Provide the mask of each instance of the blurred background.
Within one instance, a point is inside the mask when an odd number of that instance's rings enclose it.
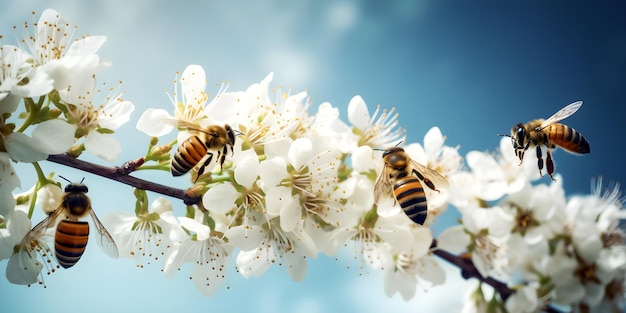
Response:
[[[450,146],[459,146],[461,156],[472,150],[495,151],[501,139],[495,134],[508,133],[515,123],[548,117],[570,102],[584,100],[581,110],[564,122],[587,137],[592,153],[580,157],[558,150],[555,154],[556,171],[562,175],[567,195],[589,193],[592,178],[603,177],[605,183],[624,181],[626,171],[623,163],[626,83],[626,5],[619,1],[595,3],[584,1],[532,1],[518,2],[484,1],[479,4],[453,1],[252,1],[70,1],[0,0],[0,32],[3,44],[13,44],[24,35],[21,27],[26,20],[31,25],[45,8],[55,8],[67,22],[78,26],[74,39],[84,34],[108,36],[98,55],[111,59],[114,65],[97,76],[99,81],[112,86],[122,79],[126,98],[137,106],[130,122],[116,132],[125,150],[116,165],[85,156],[87,160],[112,167],[144,155],[148,137],[134,128],[138,117],[149,107],[172,109],[164,89],[172,90],[175,74],[191,63],[204,66],[209,82],[207,92],[214,96],[221,82],[230,82],[229,91],[241,91],[274,71],[272,86],[310,92],[313,113],[326,100],[339,108],[345,122],[347,104],[354,95],[361,95],[372,110],[377,104],[400,111],[400,125],[407,129],[407,142],[422,142],[426,130],[439,125]],[[457,312],[466,298],[466,285],[455,268],[446,266],[448,284],[425,292],[422,285],[411,302],[384,296],[382,272],[360,272],[345,254],[333,259],[322,255],[310,261],[307,277],[301,283],[292,282],[284,268],[274,267],[260,278],[244,279],[232,267],[224,286],[211,298],[202,297],[188,278],[191,268],[184,268],[171,280],[162,276],[160,263],[137,270],[134,260],[111,260],[93,243],[76,266],[45,277],[47,288],[10,285],[5,278],[0,279],[0,305],[2,312],[78,312],[150,312],[241,312]],[[43,169],[76,180],[85,177],[96,213],[101,217],[113,211],[126,210],[132,212],[135,202],[129,187],[48,162],[41,162]],[[34,184],[32,166],[18,166],[24,192]],[[186,177],[177,182],[163,172],[150,176],[165,184],[185,183]],[[453,224],[458,215],[450,208],[442,225]],[[34,220],[43,219],[43,213],[36,212]],[[7,260],[0,262],[3,273]]]

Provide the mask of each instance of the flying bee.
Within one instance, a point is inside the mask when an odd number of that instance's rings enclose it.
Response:
[[[582,101],[577,101],[566,106],[547,119],[538,119],[530,121],[525,124],[519,123],[512,128],[510,137],[516,154],[522,163],[525,151],[531,147],[536,146],[536,153],[538,160],[538,167],[541,175],[544,165],[541,146],[547,147],[546,156],[546,164],[547,172],[553,181],[554,165],[551,150],[560,147],[571,153],[584,154],[590,153],[590,147],[588,141],[576,130],[568,126],[558,122],[574,114],[582,105]]]
[[[81,182],[79,183],[70,183],[66,186],[61,205],[25,235],[20,244],[20,259],[28,258],[34,259],[33,250],[42,247],[41,238],[47,230],[55,226],[54,245],[55,256],[58,263],[65,268],[71,267],[77,263],[84,253],[88,241],[89,231],[89,222],[78,220],[89,214],[98,233],[98,243],[106,254],[113,258],[118,258],[118,249],[112,237],[97,217],[91,206],[91,202],[87,194],[89,188]],[[31,262],[21,261],[26,267],[36,265],[33,259]]]
[[[198,171],[198,177],[203,174],[206,166],[210,164],[216,151],[217,156],[217,160],[222,167],[229,149],[229,147],[232,154],[236,135],[235,131],[227,124],[223,126],[213,125],[204,128],[184,122],[179,122],[179,126],[195,132],[196,134],[192,135],[180,144],[171,161],[171,172],[173,176],[180,176],[188,172],[202,161],[204,157],[208,155],[208,158],[203,162]]]
[[[395,202],[399,203],[402,209],[411,220],[418,224],[423,225],[427,216],[427,201],[425,192],[422,184],[435,191],[439,191],[437,187],[445,188],[449,185],[447,180],[439,173],[411,159],[404,149],[396,146],[388,149],[383,152],[384,167],[374,187],[376,203],[382,195],[393,195]]]

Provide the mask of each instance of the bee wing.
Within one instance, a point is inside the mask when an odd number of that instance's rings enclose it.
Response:
[[[583,102],[581,101],[576,101],[564,107],[542,123],[540,127],[542,129],[550,125],[558,122],[572,115],[582,106]]]
[[[384,166],[382,171],[377,180],[374,187],[375,202],[378,203],[379,198],[380,200],[381,195],[391,195],[392,193],[392,187],[389,178],[389,167],[385,166]]]
[[[449,187],[449,183],[446,178],[436,171],[425,166],[411,159],[410,163],[414,170],[424,177],[417,177],[421,180],[425,181],[426,179],[430,181],[435,188],[434,190],[438,190],[438,188],[444,188],[444,189]],[[430,188],[429,184],[425,184],[429,187]]]
[[[21,248],[21,251],[26,251],[29,255],[31,250],[32,245],[31,244],[33,240],[38,240],[47,229],[56,225],[56,221],[61,215],[65,211],[64,207],[61,206],[51,213],[43,220],[35,226],[25,235],[20,244]]]
[[[89,212],[97,230],[98,236],[98,243],[102,250],[108,255],[113,258],[119,258],[119,252],[115,242],[110,234],[103,225],[97,217],[93,209],[90,209]]]
[[[43,264],[37,258],[37,254],[50,256],[51,250],[42,238],[43,235],[47,230],[55,225],[57,220],[65,211],[64,207],[61,206],[49,214],[45,219],[40,222],[29,231],[20,242],[20,250],[17,256],[17,260],[19,264],[19,268],[25,271],[19,275],[20,279],[20,284],[32,284],[37,282],[37,276],[43,267]]]
[[[177,121],[176,123],[176,127],[185,129],[189,131],[194,131],[203,133],[208,134],[207,130],[202,128],[200,125],[193,124],[186,121]]]

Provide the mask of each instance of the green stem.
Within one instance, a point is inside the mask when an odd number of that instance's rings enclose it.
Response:
[[[34,189],[33,193],[30,199],[29,209],[28,214],[28,218],[31,219],[34,212],[34,210],[37,198],[38,191],[46,184],[48,183],[48,180],[42,170],[40,166],[37,162],[33,162],[35,163],[31,163],[35,169],[35,170],[37,174],[37,182]]]
[[[28,115],[24,122],[17,131],[18,132],[22,132],[24,131],[31,125],[35,122],[39,114],[39,110],[41,106],[41,101],[39,101],[38,105],[34,102],[32,98],[24,98],[24,102],[26,109],[27,107]]]
[[[170,169],[169,165],[143,165],[135,169],[138,171],[139,170],[155,170],[170,171]]]

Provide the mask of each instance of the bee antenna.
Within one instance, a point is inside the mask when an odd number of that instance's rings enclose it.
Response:
[[[384,151],[387,149],[379,148],[374,148],[371,150],[378,151]]]
[[[510,135],[504,134],[497,134],[497,136],[512,137]]]
[[[69,183],[73,183],[72,182],[63,176],[60,175],[58,176]]]
[[[395,146],[396,147],[397,147],[404,142],[402,140],[398,142]]]
[[[82,184],[84,181],[85,177],[83,177],[80,182]]]

